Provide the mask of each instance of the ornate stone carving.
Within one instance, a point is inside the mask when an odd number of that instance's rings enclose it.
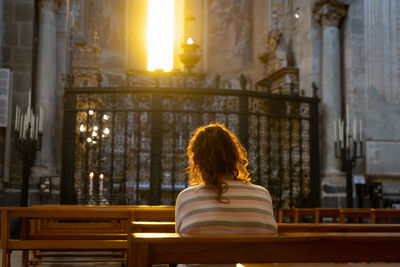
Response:
[[[265,49],[265,52],[260,55],[259,58],[264,64],[265,68],[265,75],[268,76],[282,68],[287,66],[287,53],[288,49],[286,44],[283,39],[282,33],[279,29],[274,29],[269,32],[267,38],[267,45]]]
[[[324,0],[320,1],[315,4],[313,12],[318,22],[319,21],[323,27],[338,27],[340,21],[346,14],[348,5],[342,2],[334,0]]]
[[[40,19],[40,23],[54,23],[54,22],[56,19],[56,13],[58,9],[60,6],[61,1],[59,0],[39,0]]]

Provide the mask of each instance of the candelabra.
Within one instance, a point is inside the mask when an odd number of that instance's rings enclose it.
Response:
[[[99,141],[100,138],[105,139],[109,137],[110,133],[110,130],[107,126],[103,129],[96,124],[96,123],[92,124],[90,123],[90,119],[89,119],[87,125],[81,124],[79,128],[79,137],[81,141],[82,142],[86,141],[89,145],[90,144],[96,145]],[[108,121],[109,117],[106,113],[101,117],[104,122]],[[88,110],[89,118],[95,115],[93,110]]]
[[[350,126],[350,122],[348,112],[348,106],[346,112],[346,121],[340,120],[333,122],[334,126],[334,139],[335,157],[342,160],[342,168],[346,173],[346,189],[347,207],[352,209],[353,205],[353,193],[352,182],[353,168],[355,167],[357,159],[363,158],[363,132],[362,123],[361,119],[357,122],[356,118],[353,118],[352,128]]]
[[[36,151],[41,150],[42,141],[43,125],[43,116],[44,114],[42,109],[40,109],[39,115],[35,115],[32,111],[29,100],[29,105],[24,113],[17,105],[16,110],[15,126],[13,133],[15,145],[15,148],[19,151],[21,159],[23,163],[23,168],[21,188],[21,206],[25,208],[28,204],[28,198],[29,184],[30,170],[33,164],[35,159]]]
[[[105,114],[96,119],[96,114],[93,110],[89,110],[87,120],[85,124],[80,124],[79,131],[79,140],[87,147],[88,155],[90,150],[96,151],[97,147],[100,143],[105,141],[110,135],[110,128],[107,127],[107,123],[109,120],[109,115]],[[89,169],[89,176],[85,186],[85,190],[86,198],[89,204],[108,204],[104,196],[104,175],[98,167],[91,166]],[[98,195],[96,190],[94,190],[95,185],[98,185]]]

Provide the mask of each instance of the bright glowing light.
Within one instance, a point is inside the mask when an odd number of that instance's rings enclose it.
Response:
[[[240,263],[238,263],[237,262],[236,267],[243,267],[245,266]]]
[[[94,177],[94,172],[90,172],[89,177],[92,178]]]
[[[93,129],[95,131],[99,130],[98,129],[98,126],[94,126]]]
[[[99,176],[100,179],[103,179],[104,178],[104,174],[101,173]]]
[[[93,141],[92,140],[89,136],[87,139],[88,144],[89,143]]]
[[[110,131],[109,128],[105,128],[104,130],[104,134],[107,135],[111,132]]]
[[[187,40],[187,44],[193,44],[193,42],[192,38],[189,37]]]
[[[103,115],[103,120],[108,120],[109,118],[107,114]]]
[[[88,111],[89,115],[93,115],[94,113],[94,111],[92,110],[90,110]]]
[[[85,128],[83,124],[81,124],[80,127],[80,132],[84,132]]]
[[[165,71],[170,71],[173,67],[173,55],[174,33],[174,0],[148,0],[148,13],[147,36],[148,67],[147,69],[151,71],[158,69],[162,69]]]

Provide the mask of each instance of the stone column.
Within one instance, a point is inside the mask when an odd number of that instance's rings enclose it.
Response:
[[[56,53],[57,41],[56,37],[57,17],[56,13],[60,4],[60,0],[39,0],[39,27],[37,53],[37,68],[35,94],[35,109],[38,114],[41,107],[44,111],[43,134],[42,145],[41,150],[37,152],[35,165],[32,169],[32,177],[36,178],[44,176],[52,176],[56,175],[56,167],[55,169],[56,159],[55,148],[57,139],[55,135],[55,130],[57,127],[56,116],[56,92],[57,86],[56,67],[57,60]]]
[[[337,205],[341,206],[340,200],[337,198],[345,197],[345,190],[346,182],[344,173],[340,171],[341,164],[339,159],[335,159],[333,121],[341,118],[341,49],[339,23],[342,18],[346,15],[347,5],[338,1],[323,0],[316,3],[313,11],[316,18],[322,27],[322,80],[321,103],[321,166],[322,196],[322,204],[326,206],[332,205],[333,206]],[[328,198],[333,197],[337,200]],[[331,193],[337,193],[332,196]],[[336,201],[340,203],[335,204]]]

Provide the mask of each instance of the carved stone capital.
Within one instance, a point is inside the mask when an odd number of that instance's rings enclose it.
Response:
[[[323,27],[338,27],[339,25],[340,20],[345,16],[346,16],[347,10],[348,5],[342,2],[335,0],[322,0],[318,2],[317,2],[314,7],[313,12],[318,22],[320,22]]]
[[[39,3],[40,16],[39,21],[40,19],[40,23],[54,23],[56,19],[56,13],[58,10],[60,6],[61,1],[59,0],[39,0],[38,5]]]

